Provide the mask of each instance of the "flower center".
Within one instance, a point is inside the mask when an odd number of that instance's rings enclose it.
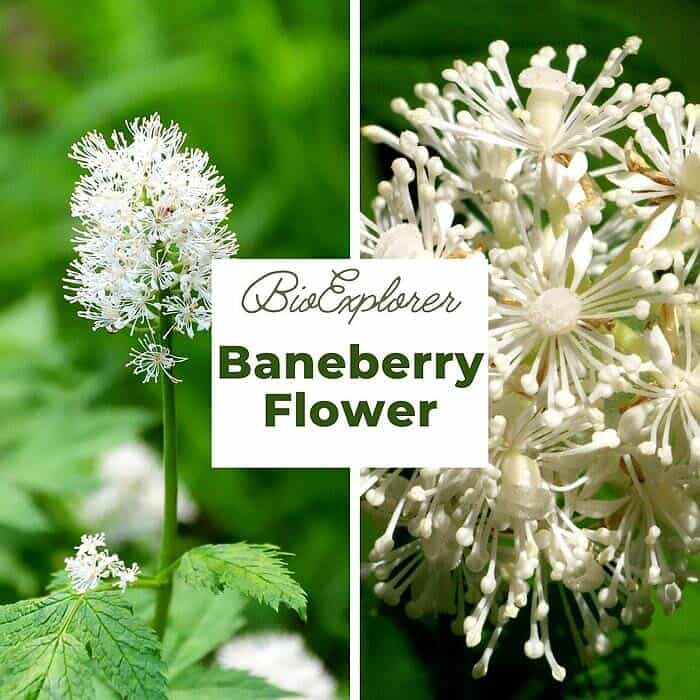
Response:
[[[534,460],[524,455],[514,451],[510,451],[504,458],[501,465],[501,477],[503,486],[536,489],[542,488],[543,482],[538,465]]]
[[[566,74],[548,67],[532,67],[523,71],[519,77],[519,84],[523,87],[531,89],[525,107],[530,114],[530,123],[539,130],[539,137],[543,148],[547,149],[552,146],[553,141],[561,124],[563,115],[563,108],[567,101],[569,94],[567,87],[568,79]]]
[[[528,318],[530,322],[542,335],[551,336],[569,332],[575,328],[581,312],[581,304],[576,294],[567,288],[557,287],[545,291],[533,302],[528,311]]]
[[[539,519],[545,516],[551,503],[550,493],[545,486],[538,466],[535,460],[514,451],[507,454],[500,464],[501,474],[501,486],[498,498],[498,510],[501,515],[507,518]]]

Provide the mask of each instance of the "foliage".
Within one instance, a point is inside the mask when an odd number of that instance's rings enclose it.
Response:
[[[163,643],[163,657],[167,664],[169,678],[177,678],[179,674],[193,665],[203,660],[219,646],[230,639],[246,623],[243,614],[246,603],[244,599],[236,593],[228,592],[213,596],[208,592],[197,591],[186,585],[182,585],[176,578],[173,606],[173,612]],[[150,619],[152,611],[149,605],[145,619]]]
[[[7,698],[47,698],[138,697],[150,700],[161,698],[239,698],[249,700],[283,697],[281,691],[262,680],[243,671],[220,669],[202,664],[206,656],[243,625],[242,610],[245,603],[235,594],[212,595],[197,592],[188,586],[178,586],[170,627],[161,652],[161,645],[143,618],[152,611],[152,603],[137,598],[133,607],[121,592],[95,591],[80,595],[64,590],[55,591],[46,597],[26,600],[0,608],[0,693]],[[297,585],[288,576],[283,587],[292,588]],[[259,573],[267,573],[266,562],[258,563]],[[229,574],[227,579],[236,585],[236,576]]]
[[[284,697],[294,697],[291,693],[281,694],[281,691],[262,680],[243,671],[195,667],[180,676],[173,684],[171,694],[172,700],[222,700],[226,698],[235,698],[239,700],[278,700]]]
[[[119,694],[126,697],[167,698],[165,669],[160,657],[160,645],[151,629],[135,617],[119,593],[105,592],[78,595],[67,592],[58,592],[44,598],[26,600],[0,608],[0,637],[2,641],[0,687],[2,697],[81,697],[90,697],[93,673],[96,668]]]
[[[290,575],[278,547],[270,545],[254,545],[242,542],[241,543],[221,545],[205,545],[191,550],[183,555],[178,572],[184,581],[196,589],[207,590],[217,593],[226,590],[234,590],[265,604],[277,611],[282,602],[297,612],[302,619],[306,619],[306,596],[303,590]]]
[[[2,214],[0,292],[0,512],[0,601],[8,603],[41,590],[50,571],[60,568],[82,530],[73,506],[95,483],[94,466],[103,450],[140,435],[159,448],[159,393],[134,381],[123,365],[131,339],[92,331],[62,298],[61,281],[71,255],[68,199],[80,169],[66,157],[71,144],[91,128],[108,133],[137,115],[159,111],[164,120],[177,120],[188,133],[188,141],[208,151],[222,173],[234,208],[229,222],[241,241],[241,257],[341,257],[348,250],[347,4],[311,3],[304,0],[262,0],[256,3],[176,2],[101,0],[82,6],[35,0],[11,0],[0,7],[0,210]],[[193,359],[183,365],[184,384],[178,386],[180,469],[201,514],[197,521],[180,529],[182,550],[213,541],[272,541],[298,554],[294,568],[310,599],[311,621],[303,627],[295,614],[251,605],[245,617],[250,629],[282,625],[299,631],[337,678],[348,674],[348,610],[347,475],[337,472],[298,470],[293,476],[277,470],[255,473],[212,471],[209,467],[209,344],[203,337],[181,349]],[[176,580],[173,613],[162,647],[174,697],[193,696],[180,673],[208,665],[212,650],[242,627],[242,599],[227,591],[217,596],[196,591]],[[153,550],[132,542],[123,555],[152,569]],[[233,677],[223,674],[211,679],[211,697],[229,697],[233,691],[220,691]],[[151,621],[150,603],[128,596],[140,620]],[[98,697],[114,697],[104,684],[96,683]],[[244,691],[256,698],[254,684]]]

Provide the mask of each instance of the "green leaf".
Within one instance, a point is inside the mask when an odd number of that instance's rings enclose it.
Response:
[[[167,674],[170,680],[204,658],[232,637],[246,623],[242,612],[247,602],[240,594],[234,591],[227,591],[215,596],[208,591],[196,590],[177,578],[174,582],[173,594],[167,626],[162,646],[162,656],[167,666]],[[125,594],[135,613],[141,620],[150,621],[153,617],[155,606],[153,592],[141,589],[129,589]]]
[[[9,682],[1,684],[3,698],[65,698],[79,700],[94,697],[90,667],[90,660],[84,645],[67,632],[34,639],[3,657],[3,682],[7,676]]]
[[[94,697],[93,678],[96,671],[100,672],[119,695],[129,698],[136,697],[148,700],[166,700],[165,666],[160,657],[160,645],[153,631],[133,615],[122,594],[117,592],[90,593],[79,595],[68,592],[60,592],[49,596],[0,607],[0,697],[70,697],[83,698]]]
[[[360,650],[361,678],[370,677],[375,679],[375,683],[387,673],[387,663],[391,664],[391,674],[392,682],[377,690],[370,689],[365,695],[375,699],[381,696],[383,700],[421,700],[437,696],[431,684],[430,671],[427,665],[418,654],[416,646],[399,623],[389,615],[377,612],[378,603],[376,596],[366,586],[361,589],[361,613],[362,617]],[[472,694],[463,694],[457,697],[470,698],[482,697],[477,690]],[[461,659],[467,674],[469,669],[464,659]]]
[[[70,420],[66,420],[67,405],[63,403],[35,414],[32,421],[25,427],[24,438],[10,450],[4,461],[2,473],[6,479],[25,488],[42,492],[71,493],[85,488],[86,471],[80,468],[89,464],[104,451],[138,435],[152,420],[151,414],[141,409],[116,408],[98,409],[88,406],[72,406]]]
[[[80,632],[80,638],[90,645],[93,658],[112,687],[127,697],[152,698],[166,698],[165,666],[160,657],[160,645],[154,632],[134,615],[130,607],[118,591],[99,594],[82,596],[83,602],[76,616],[76,625]]]
[[[283,698],[296,697],[296,694],[276,688],[262,679],[240,670],[231,670],[215,668],[193,667],[174,682],[171,691],[171,700],[228,700],[232,698],[239,700],[277,700]]]
[[[70,579],[68,575],[64,569],[62,569],[51,573],[49,582],[46,587],[46,591],[49,593],[53,593],[70,590],[71,586]]]
[[[80,602],[70,595],[62,594],[54,597],[28,600],[12,605],[0,607],[0,698],[38,698],[73,697],[88,698],[93,697],[88,655],[84,646],[71,635],[71,625]]]
[[[302,619],[306,620],[306,594],[299,584],[293,579],[282,557],[287,555],[274,546],[269,544],[253,545],[243,542],[234,544],[207,545],[193,549],[184,554],[181,560],[178,573],[186,583],[197,589],[211,591],[218,593],[227,589],[234,590],[271,607],[277,612],[282,602],[297,612]]]
[[[118,700],[119,696],[103,681],[101,677],[96,677],[94,680],[94,684],[95,700]]]
[[[0,353],[6,353],[15,352],[24,354],[31,353],[38,355],[45,354],[47,349],[53,350],[52,342],[56,324],[55,315],[48,296],[37,294],[33,294],[8,307],[4,308],[0,314]]]
[[[694,668],[694,661],[700,654],[700,642],[697,631],[700,621],[700,590],[696,584],[684,586],[682,605],[673,615],[665,615],[658,604],[651,626],[640,633],[646,643],[646,647],[643,651],[645,660],[655,670],[652,678],[658,698],[691,698],[700,696],[700,679]],[[690,570],[696,570],[699,562],[697,558],[690,561]]]
[[[0,491],[0,525],[24,532],[41,532],[48,530],[48,521],[38,506],[34,503],[29,495],[9,482],[3,482]]]
[[[57,634],[65,624],[65,620],[70,616],[68,623],[72,620],[75,611],[80,604],[80,599],[67,593],[61,593],[46,597],[25,600],[9,605],[0,606],[0,654],[4,653],[7,648],[29,642],[41,631],[45,635]]]
[[[38,583],[37,578],[33,572],[12,549],[4,545],[0,545],[0,582],[4,583],[12,587],[19,593],[21,597],[28,597],[35,594],[38,588]]]
[[[245,620],[242,614],[245,603],[239,594],[234,591],[228,591],[214,597],[207,591],[198,591],[176,580],[171,609],[171,615],[163,643],[163,657],[167,664],[169,677],[173,678],[230,639],[243,625]]]

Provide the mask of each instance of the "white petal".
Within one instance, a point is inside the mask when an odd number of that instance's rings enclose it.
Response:
[[[626,172],[621,172],[617,173],[612,173],[607,176],[607,179],[614,184],[627,190],[641,192],[650,191],[655,192],[669,189],[668,185],[662,185],[657,183],[647,176],[640,173]]]
[[[647,342],[649,350],[650,359],[661,372],[668,375],[673,371],[673,358],[671,349],[664,335],[657,324],[647,334]]]
[[[441,200],[435,203],[435,208],[436,214],[441,231],[445,231],[452,225],[454,218],[454,209],[447,201]]]
[[[585,152],[579,151],[573,157],[567,169],[567,176],[574,181],[580,181],[583,176],[587,173],[588,168],[588,164]]]
[[[572,290],[576,290],[588,269],[593,255],[593,235],[591,229],[587,228],[581,236],[572,253],[571,257],[574,267],[574,276],[572,282],[569,286]]]
[[[663,208],[659,210],[655,216],[651,219],[647,227],[640,240],[640,246],[644,248],[652,248],[660,243],[669,233],[678,205],[676,201],[672,201]]]

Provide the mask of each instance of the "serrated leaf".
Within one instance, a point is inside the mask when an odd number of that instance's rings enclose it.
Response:
[[[68,593],[58,593],[51,596],[25,600],[9,605],[0,606],[0,655],[8,648],[28,642],[41,632],[45,635],[58,633],[70,611],[80,604],[77,598]]]
[[[136,697],[148,700],[166,700],[166,682],[159,644],[152,630],[134,616],[121,594],[116,592],[97,592],[80,595],[69,592],[59,592],[43,598],[28,600],[0,607],[0,698],[76,697],[81,699],[94,697],[93,677],[98,670],[121,697]]]
[[[228,700],[232,698],[239,700],[278,700],[282,698],[296,697],[296,694],[272,686],[268,682],[245,671],[214,668],[193,667],[174,682],[171,691],[171,700]]]
[[[197,589],[207,590],[217,593],[227,589],[234,590],[261,603],[268,605],[277,611],[282,602],[297,612],[302,619],[306,620],[306,594],[299,584],[293,579],[283,558],[287,555],[274,546],[266,544],[249,544],[244,542],[233,544],[207,545],[193,549],[184,554],[181,560],[178,572],[184,582]]]
[[[90,669],[90,660],[84,645],[78,642],[70,633],[70,627],[80,602],[70,595],[61,594],[54,597],[22,601],[13,605],[0,607],[0,697],[25,699],[67,697],[93,698]]]
[[[228,591],[214,597],[207,591],[198,591],[176,580],[170,618],[163,643],[163,657],[167,664],[169,677],[173,678],[206,656],[232,637],[243,626],[245,619],[241,613],[246,603],[236,591]]]
[[[84,645],[67,632],[37,638],[15,649],[2,657],[3,669],[2,673],[9,678],[9,682],[1,686],[4,699],[19,698],[29,700],[36,698],[65,698],[71,700],[82,700],[94,697],[90,667],[90,660]]]
[[[135,697],[155,700],[166,697],[165,666],[160,657],[160,645],[154,631],[133,615],[130,607],[121,594],[110,592],[83,596],[83,603],[75,616],[75,625],[82,640],[90,645],[93,659],[112,687],[127,698]]]

